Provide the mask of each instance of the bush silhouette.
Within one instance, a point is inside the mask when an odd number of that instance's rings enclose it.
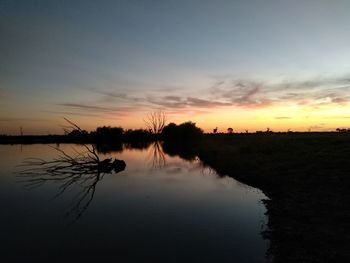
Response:
[[[203,132],[200,128],[196,127],[195,123],[188,121],[190,122],[185,122],[179,125],[174,124],[176,123],[171,123],[164,127],[162,133],[162,138],[166,141],[190,141],[197,140],[201,138],[203,134]]]
[[[123,136],[123,128],[119,127],[116,127],[105,126],[101,127],[98,127],[94,133],[93,131],[93,134],[95,137],[97,141],[121,141]]]

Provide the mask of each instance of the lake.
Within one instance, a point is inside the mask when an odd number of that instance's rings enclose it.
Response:
[[[265,207],[260,200],[267,198],[261,191],[238,182],[232,178],[219,175],[209,167],[205,167],[197,157],[187,161],[173,154],[169,155],[163,151],[160,145],[152,144],[148,147],[136,149],[125,147],[121,149],[104,151],[98,155],[102,160],[110,157],[124,160],[126,164],[125,170],[97,176],[91,175],[80,175],[79,180],[71,181],[67,186],[64,180],[39,180],[43,175],[24,176],[19,173],[27,167],[19,166],[28,158],[40,158],[50,161],[62,154],[48,145],[36,144],[34,145],[0,145],[0,172],[1,238],[1,262],[55,262],[72,261],[119,262],[265,262],[268,242],[260,236],[266,225]],[[53,145],[71,156],[86,149],[81,145],[62,144]]]

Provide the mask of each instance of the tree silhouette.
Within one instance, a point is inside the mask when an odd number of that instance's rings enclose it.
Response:
[[[150,113],[149,113],[144,120],[145,123],[149,132],[153,133],[154,134],[160,134],[165,126],[166,124],[167,119],[166,114],[162,111],[155,111]]]

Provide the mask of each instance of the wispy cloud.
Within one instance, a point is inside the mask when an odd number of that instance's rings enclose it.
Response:
[[[90,111],[97,113],[102,113],[100,112],[107,113],[113,113],[124,114],[122,113],[128,112],[133,109],[135,108],[131,106],[133,105],[121,107],[117,107],[111,106],[112,107],[107,106],[91,105],[76,103],[60,103],[57,105],[67,108],[82,110],[83,112]]]
[[[48,119],[32,118],[0,118],[0,122],[43,122],[48,121]]]
[[[262,107],[268,107],[277,104],[287,104],[291,103],[299,105],[308,105],[315,106],[335,104],[346,104],[350,102],[350,80],[346,77],[340,77],[338,78],[322,78],[303,81],[281,81],[276,83],[260,82],[252,80],[235,80],[227,79],[215,82],[209,91],[216,100],[228,99],[232,102],[234,106],[251,108]]]
[[[311,125],[309,128],[309,130],[312,130],[310,131],[314,130],[319,131],[327,128],[325,128],[326,123],[320,123],[319,124]]]
[[[44,111],[46,112],[54,114],[58,114],[63,116],[67,116],[71,115],[75,116],[90,117],[100,117],[100,115],[99,114],[87,113],[80,112],[64,111]]]
[[[152,90],[136,91],[131,92],[119,90],[91,90],[95,95],[92,103],[70,102],[64,102],[57,104],[72,114],[80,115],[86,114],[117,113],[121,116],[132,112],[147,111],[157,109],[162,109],[169,112],[194,112],[199,114],[208,112],[213,109],[226,107],[252,109],[257,109],[277,106],[296,105],[300,107],[311,107],[315,109],[331,105],[342,106],[346,105],[350,103],[350,78],[346,77],[334,78],[317,78],[305,80],[286,80],[265,82],[252,79],[247,80],[226,78],[217,79],[210,88],[171,90],[166,94]],[[284,116],[278,116],[274,119],[286,119],[291,118]]]
[[[285,120],[292,119],[292,117],[280,116],[281,117],[276,117],[273,119],[281,120]]]
[[[204,99],[195,97],[186,97],[182,98],[178,96],[167,96],[163,97],[148,97],[147,100],[150,104],[162,106],[169,109],[176,108],[209,108],[213,108],[223,106],[232,106],[232,103],[228,102],[222,102],[208,99]]]

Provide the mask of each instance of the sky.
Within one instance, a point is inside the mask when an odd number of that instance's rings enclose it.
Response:
[[[149,112],[161,110],[166,113],[168,121],[178,123],[192,121],[209,133],[218,126],[218,131],[225,132],[230,126],[236,132],[264,130],[268,128],[275,131],[323,131],[350,127],[350,0],[294,0],[190,1],[175,0],[143,1],[90,1],[58,0],[54,1],[18,0],[0,0],[0,134],[19,134],[21,126],[25,134],[44,134],[63,133],[64,116],[88,131],[102,125],[119,126],[126,128],[145,128],[144,120]]]

